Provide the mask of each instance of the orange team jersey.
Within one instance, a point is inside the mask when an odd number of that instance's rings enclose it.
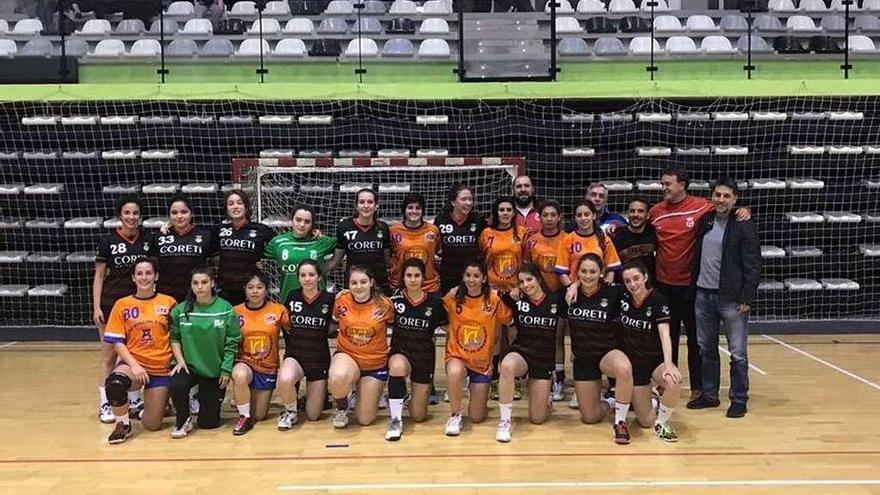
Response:
[[[435,258],[440,246],[440,234],[438,226],[428,223],[423,223],[419,228],[410,228],[401,223],[389,226],[392,257],[389,277],[391,287],[398,288],[402,287],[401,269],[405,261],[412,258],[417,258],[425,263],[426,271],[422,287],[425,292],[435,292],[439,290],[439,280]]]
[[[544,281],[550,291],[554,291],[558,290],[562,287],[562,283],[559,279],[559,275],[555,271],[556,262],[559,244],[565,234],[562,230],[554,236],[548,237],[539,231],[532,234],[527,238],[524,249],[524,260],[533,264],[540,270]]]
[[[150,376],[168,376],[170,372],[172,355],[170,342],[169,315],[176,302],[170,295],[156,294],[148,299],[140,299],[134,296],[126,296],[115,303],[110,314],[103,341],[111,344],[124,343],[131,354]]]
[[[499,324],[510,325],[514,319],[510,308],[502,302],[496,290],[492,290],[487,301],[483,296],[474,297],[466,296],[460,306],[456,303],[455,296],[450,292],[443,297],[443,303],[448,315],[449,322],[446,349],[446,362],[454,358],[462,360],[468,369],[486,375],[492,373],[492,357]]]
[[[358,303],[350,292],[343,292],[334,302],[333,319],[339,323],[339,331],[337,341],[337,352],[342,352],[353,358],[362,371],[378,370],[387,367],[388,357],[387,326],[394,318],[395,312],[391,301],[382,295],[378,300],[374,297],[363,303]]]
[[[594,233],[587,236],[580,235],[576,232],[566,233],[559,244],[556,262],[556,272],[561,275],[566,274],[573,280],[577,277],[577,270],[580,259],[586,254],[591,252],[603,257],[606,272],[618,268],[621,264],[617,251],[608,235],[603,236],[605,240],[604,257],[603,250],[599,248],[598,238]]]
[[[507,291],[517,286],[517,274],[523,259],[523,245],[525,241],[526,231],[524,227],[518,225],[514,228],[509,228],[505,230],[498,230],[491,228],[487,228],[482,231],[479,240],[480,249],[484,253],[488,270],[489,285],[498,290]]]
[[[240,347],[235,362],[242,362],[248,365],[256,372],[264,374],[277,374],[279,363],[279,337],[282,326],[287,329],[290,325],[289,315],[284,305],[269,301],[258,309],[250,309],[243,303],[234,307],[234,311],[238,315],[242,336]]]

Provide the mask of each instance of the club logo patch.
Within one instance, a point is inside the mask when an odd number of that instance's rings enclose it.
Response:
[[[201,235],[197,235],[194,237],[194,241],[197,243],[201,243],[203,242],[203,238]]]

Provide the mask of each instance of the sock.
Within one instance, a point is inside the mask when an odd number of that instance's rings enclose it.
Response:
[[[388,382],[388,399],[404,399],[406,392],[406,382],[404,377],[390,376]]]
[[[630,407],[629,403],[616,402],[614,407],[615,413],[615,424],[626,421],[626,418]]]
[[[109,403],[108,402],[107,396],[106,394],[106,390],[104,386],[99,386],[98,388],[99,392],[100,400],[101,405]]]
[[[249,402],[244,404],[239,404],[236,406],[238,410],[240,416],[243,416],[247,418],[250,418],[250,406]]]
[[[555,381],[558,383],[564,383],[566,380],[566,375],[564,365],[564,363],[557,363],[555,366]]]
[[[132,404],[142,401],[142,394],[141,390],[137,390],[133,391],[129,391],[128,394],[129,403]]]
[[[389,399],[389,410],[391,419],[394,420],[394,419],[399,420],[402,418],[402,414],[404,399]]]
[[[298,403],[295,399],[292,403],[284,405],[285,410],[289,412],[297,412],[297,407]]]
[[[664,424],[668,422],[674,410],[674,408],[666,406],[661,402],[659,405],[657,416],[655,424]]]
[[[347,395],[346,397],[340,398],[334,398],[334,400],[336,404],[336,409],[339,410],[347,410],[349,401]]]
[[[117,423],[121,422],[122,423],[126,425],[130,425],[130,419],[127,413],[124,415],[115,417]]]
[[[500,418],[501,421],[509,421],[511,420],[513,404],[499,404]]]

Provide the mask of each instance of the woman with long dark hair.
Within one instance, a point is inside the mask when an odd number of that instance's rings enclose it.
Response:
[[[356,192],[355,199],[355,211],[353,216],[338,223],[336,234],[336,247],[332,258],[327,265],[327,272],[331,271],[346,260],[347,266],[345,280],[349,281],[348,272],[355,265],[365,268],[377,284],[377,288],[387,295],[390,294],[388,271],[391,259],[390,250],[389,226],[378,218],[379,196],[373,189],[365,188]]]
[[[459,285],[465,264],[471,259],[480,255],[479,240],[481,234],[486,225],[484,217],[475,210],[475,193],[473,188],[464,184],[454,184],[448,192],[442,210],[435,218],[434,225],[438,227],[441,237],[442,251],[439,269],[441,294],[445,294],[454,287]]]
[[[440,287],[437,269],[436,256],[440,251],[441,245],[440,233],[437,226],[424,221],[426,201],[423,195],[416,193],[410,193],[404,197],[401,207],[403,217],[402,221],[389,227],[391,239],[391,257],[390,284],[393,289],[401,289],[405,286],[402,276],[402,268],[405,262],[410,259],[416,259],[421,260],[425,268],[423,279],[424,290],[430,293],[439,291]]]
[[[186,298],[190,282],[190,273],[194,268],[208,264],[209,260],[217,254],[218,245],[214,241],[214,229],[200,226],[195,223],[193,210],[189,198],[180,195],[172,198],[168,204],[168,211],[170,226],[167,232],[156,237],[156,254],[159,260],[161,277],[158,286],[158,292],[170,295],[180,302]]]
[[[251,206],[249,196],[239,188],[226,192],[223,203],[227,220],[216,227],[214,240],[217,244],[215,251],[219,252],[218,271],[219,294],[234,306],[246,302],[245,286],[248,282],[250,274],[259,271],[257,264],[262,259],[266,245],[274,236],[273,230],[263,224],[251,220]]]
[[[590,252],[597,254],[603,259],[606,272],[604,276],[607,282],[613,282],[614,276],[613,271],[620,267],[620,261],[615,247],[610,239],[598,225],[599,213],[591,201],[582,199],[576,206],[574,213],[575,231],[565,234],[559,245],[555,269],[564,286],[568,286],[572,284],[581,257]]]
[[[317,218],[313,208],[306,205],[297,205],[292,208],[291,221],[291,230],[279,233],[266,245],[265,256],[275,262],[281,274],[281,285],[279,297],[279,301],[286,301],[292,291],[300,288],[298,273],[298,268],[300,264],[308,260],[316,261],[321,267],[325,266],[325,259],[333,253],[336,246],[336,238],[332,236],[318,235],[316,227]],[[326,289],[326,280],[320,278],[320,290]]]

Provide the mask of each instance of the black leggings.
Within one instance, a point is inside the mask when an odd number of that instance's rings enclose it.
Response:
[[[696,333],[695,302],[695,290],[688,286],[674,286],[658,283],[658,288],[668,300],[671,314],[670,329],[673,362],[678,366],[679,347],[681,332],[681,325],[684,324],[687,337],[688,361],[688,367],[691,390],[701,390],[702,381],[701,376],[701,361]]]
[[[199,429],[212,429],[220,426],[220,415],[221,403],[226,391],[219,388],[219,377],[205,377],[192,373],[182,371],[172,376],[170,384],[170,395],[176,411],[176,426],[181,428],[190,416],[189,393],[193,386],[199,385],[198,398],[200,409],[197,422]]]

